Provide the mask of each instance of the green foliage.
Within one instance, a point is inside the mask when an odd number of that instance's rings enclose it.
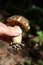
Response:
[[[43,65],[43,61],[41,60],[39,60],[38,63],[39,65]]]
[[[31,60],[28,60],[27,63],[29,65],[31,65]]]
[[[34,41],[37,43],[41,41],[42,38],[43,40],[43,31],[39,30],[41,31],[38,31],[36,32],[38,36],[34,38]]]
[[[40,41],[38,37],[34,38],[34,41],[37,43]]]
[[[41,31],[38,31],[36,32],[38,36],[41,36],[39,37],[43,38],[43,31],[39,30]]]
[[[29,59],[25,62],[29,65],[31,65],[31,59]]]

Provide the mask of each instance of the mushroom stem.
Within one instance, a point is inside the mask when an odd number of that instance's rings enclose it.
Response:
[[[21,44],[22,40],[22,33],[21,35],[14,37],[13,37],[12,41],[13,39],[13,43]]]

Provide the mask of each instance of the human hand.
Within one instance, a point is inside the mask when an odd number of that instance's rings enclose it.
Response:
[[[8,41],[9,40],[10,42],[10,38],[13,36],[16,37],[22,34],[22,31],[20,27],[18,26],[13,26],[15,27],[5,25],[4,23],[0,22],[0,39],[2,39]]]
[[[0,35],[4,35],[13,36],[17,36],[23,33],[22,32],[22,31],[20,27],[18,26],[13,26],[15,27],[9,26],[8,26],[0,22]]]

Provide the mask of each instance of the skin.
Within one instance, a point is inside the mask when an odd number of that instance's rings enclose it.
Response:
[[[12,26],[7,26],[4,24],[0,22],[0,35],[4,35],[13,36],[17,36],[23,33],[22,32],[22,31],[20,27],[18,26],[10,27]]]
[[[15,27],[5,25],[4,23],[0,22],[0,39],[7,41],[11,41],[12,36],[13,37],[16,37],[22,34],[22,31],[20,27],[18,26],[13,26]]]

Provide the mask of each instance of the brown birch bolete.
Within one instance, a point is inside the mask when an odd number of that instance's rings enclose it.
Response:
[[[29,31],[30,27],[29,23],[29,19],[28,21],[25,17],[19,15],[15,15],[10,17],[7,19],[8,24],[7,22],[7,25],[14,26],[18,26],[22,29],[22,33],[24,31],[25,32]],[[16,37],[13,37],[13,43],[21,44],[22,40],[22,34]],[[12,43],[11,42],[11,44],[12,44]],[[18,46],[18,45],[17,44],[17,46]]]

